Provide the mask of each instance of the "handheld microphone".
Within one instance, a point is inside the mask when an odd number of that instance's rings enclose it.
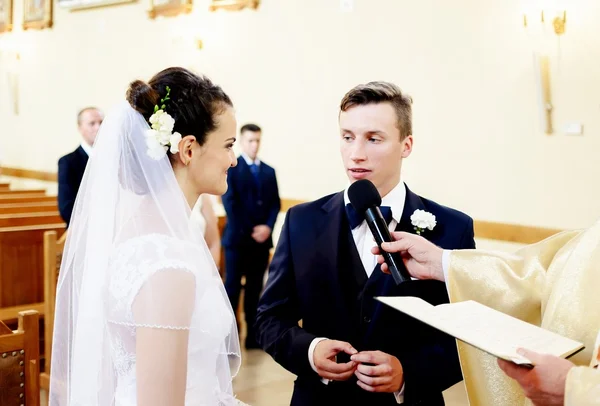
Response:
[[[392,242],[393,240],[389,231],[388,225],[382,215],[379,207],[382,201],[378,191],[372,182],[366,179],[355,181],[348,189],[348,195],[350,202],[356,211],[364,214],[366,221],[380,251],[394,279],[396,285],[411,279],[398,253],[388,253],[381,248],[382,242]]]

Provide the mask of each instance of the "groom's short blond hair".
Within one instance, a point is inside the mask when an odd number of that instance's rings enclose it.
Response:
[[[352,89],[343,97],[340,107],[341,111],[346,111],[354,106],[388,102],[392,105],[396,113],[397,119],[397,127],[400,133],[400,140],[404,140],[407,136],[412,135],[412,107],[413,99],[408,95],[403,93],[401,89],[396,85],[392,83],[380,81],[375,81],[356,86]]]

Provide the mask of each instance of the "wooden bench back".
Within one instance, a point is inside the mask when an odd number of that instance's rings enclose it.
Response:
[[[51,355],[54,319],[56,295],[56,291],[60,266],[62,261],[62,255],[65,244],[65,238],[58,239],[58,235],[56,231],[46,231],[44,234],[44,240],[43,244],[44,250],[44,316],[45,366],[45,372],[50,373]]]
[[[46,195],[46,190],[42,189],[23,189],[19,190],[5,189],[0,189],[0,196],[13,195],[24,194],[31,195],[42,196]]]
[[[0,215],[7,214],[34,213],[49,212],[58,212],[58,205],[56,201],[52,202],[28,203],[0,204]]]
[[[0,205],[7,204],[33,203],[48,202],[57,202],[57,197],[53,196],[30,194],[24,194],[20,193],[18,194],[4,195],[0,195]]]
[[[2,379],[0,383],[0,406],[40,406],[39,369],[39,314],[34,311],[23,311],[18,314],[18,329],[15,333],[0,321],[0,375]]]
[[[58,212],[43,212],[41,213],[28,213],[6,214],[0,214],[0,227],[16,227],[36,225],[55,224],[64,222],[62,218]]]
[[[43,240],[45,231],[54,231],[61,236],[65,229],[65,224],[47,224],[49,225],[0,228],[0,320],[14,320],[20,311],[31,309],[44,313],[44,257]]]

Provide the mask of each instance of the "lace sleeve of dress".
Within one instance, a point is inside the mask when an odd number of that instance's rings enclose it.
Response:
[[[137,327],[143,327],[180,330],[186,330],[190,328],[192,315],[194,310],[198,292],[196,284],[196,276],[190,271],[182,267],[174,267],[164,268],[153,272],[141,285],[135,296],[131,307],[133,324]]]

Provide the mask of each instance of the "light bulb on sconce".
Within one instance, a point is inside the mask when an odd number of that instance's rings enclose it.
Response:
[[[562,15],[563,16],[556,16],[553,20],[553,24],[554,30],[557,35],[561,35],[565,33],[566,25],[566,10],[563,10]]]

